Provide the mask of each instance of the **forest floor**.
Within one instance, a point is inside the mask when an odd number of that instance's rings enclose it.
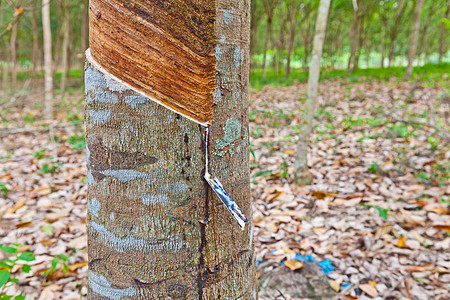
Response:
[[[291,86],[251,91],[250,116],[252,184],[252,198],[254,205],[255,242],[262,299],[331,299],[337,297],[344,299],[447,299],[450,285],[450,255],[449,114],[448,78],[444,77],[441,82],[419,81],[409,83],[393,78],[388,81],[361,79],[357,82],[341,79],[321,82],[315,130],[311,139],[309,163],[314,179],[312,185],[301,187],[294,185],[291,179],[302,105],[307,86],[296,82]],[[87,290],[86,213],[86,177],[81,88],[74,88],[65,101],[57,105],[56,121],[47,122],[42,119],[39,103],[32,100],[40,97],[41,90],[18,94],[15,100],[0,102],[2,125],[0,133],[0,244],[14,248],[1,248],[13,254],[0,253],[0,262],[17,252],[32,251],[36,259],[29,262],[32,271],[25,273],[17,266],[11,271],[20,283],[7,289],[10,294],[23,293],[29,299],[85,299]]]

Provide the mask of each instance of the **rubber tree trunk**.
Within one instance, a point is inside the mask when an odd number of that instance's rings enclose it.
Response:
[[[443,58],[446,53],[448,49],[447,45],[448,35],[446,39],[445,33],[446,31],[446,23],[442,22],[440,25],[440,33],[438,50],[439,54],[439,63],[441,63]],[[448,1],[447,1],[445,14],[443,18],[447,19],[449,18],[450,8],[450,2]]]
[[[85,52],[88,47],[89,39],[89,33],[88,14],[89,0],[83,0],[82,18],[81,23],[81,46],[83,53]]]
[[[299,185],[307,185],[311,183],[312,179],[310,172],[309,174],[307,159],[309,140],[312,129],[313,118],[315,110],[315,106],[317,101],[317,95],[320,71],[320,63],[323,47],[324,39],[326,31],[328,12],[330,5],[330,0],[321,0],[319,6],[313,43],[313,47],[309,71],[307,97],[306,101],[303,108],[303,116],[301,125],[299,138],[294,169],[294,182]]]
[[[272,29],[272,16],[268,16],[267,25],[266,37],[265,38],[263,54],[262,76],[263,77],[267,76],[266,75],[267,61],[267,54],[269,42],[270,39],[271,41]]]
[[[294,44],[295,34],[295,18],[296,14],[295,9],[295,0],[291,0],[291,3],[289,13],[289,36],[287,54],[287,58],[285,72],[285,78],[288,78],[291,70],[290,65],[291,60],[292,50]]]
[[[67,76],[68,68],[69,52],[70,30],[70,18],[69,14],[70,4],[68,0],[64,0],[63,4],[64,20],[63,42],[62,49],[62,71],[61,75],[60,96],[61,101],[64,97]]]
[[[39,30],[36,18],[36,13],[38,9],[37,1],[33,1],[33,5],[31,11],[31,15],[30,19],[32,24],[33,42],[32,51],[33,76],[34,77],[36,76],[39,59]]]
[[[354,64],[356,52],[356,42],[358,35],[359,7],[360,1],[354,0],[353,1],[354,14],[351,33],[351,38],[350,36],[351,42],[351,51],[347,66],[347,71],[354,69]]]
[[[45,83],[44,90],[44,116],[48,119],[52,117],[53,109],[53,105],[52,101],[53,95],[53,88],[52,65],[52,44],[50,22],[50,0],[42,0],[42,24],[43,28],[44,68]]]
[[[415,14],[414,29],[411,36],[410,41],[409,49],[408,62],[407,68],[405,76],[405,80],[410,80],[412,74],[413,64],[416,52],[417,47],[417,43],[419,35],[420,25],[420,17],[422,9],[423,4],[423,0],[417,0],[416,5]]]
[[[18,65],[17,56],[17,39],[18,25],[18,21],[14,22],[12,28],[11,32],[10,45],[10,54],[12,69],[11,81],[11,85],[13,89],[16,88],[17,82],[17,69]]]
[[[102,45],[107,45],[105,37],[109,32],[115,33],[108,37],[120,39],[135,49],[127,49],[117,42],[115,64],[109,66],[87,63],[85,69],[86,110],[85,115],[88,179],[88,213],[87,220],[89,263],[89,280],[88,299],[257,299],[257,293],[249,178],[248,101],[250,1],[205,0],[197,1],[196,6],[190,6],[183,0],[172,1],[173,6],[169,9],[160,1],[122,1],[90,0],[90,51],[87,56],[91,62],[98,62],[101,55],[108,56],[109,52],[102,53]],[[154,85],[149,87],[150,93],[163,93],[167,85],[176,94],[191,93],[185,89],[187,80],[198,80],[198,93],[206,92],[214,109],[208,135],[204,127],[165,107],[129,88],[134,82],[144,79],[142,74],[130,71],[131,80],[118,82],[113,79],[137,64],[143,57],[122,55],[128,50],[159,53],[149,59],[165,65],[167,69],[150,67],[149,74],[162,74],[160,70],[167,70],[163,77],[145,77],[165,82],[166,86]],[[206,162],[206,149],[209,154],[209,172],[218,178],[249,220],[245,230],[241,229],[203,179]],[[161,49],[166,41],[177,46],[178,56],[186,57],[185,64],[189,64],[200,58],[213,61],[200,73],[191,72],[174,62],[172,48]],[[212,74],[213,89],[206,91],[199,90],[208,74]],[[127,42],[134,34],[141,43],[131,44]],[[129,3],[122,15],[118,13],[124,2]],[[112,74],[103,68],[123,68]],[[112,28],[96,26],[105,20]],[[135,28],[130,27],[131,22],[138,22]],[[171,70],[180,70],[172,75]]]
[[[393,24],[391,29],[390,38],[390,43],[389,56],[388,67],[394,66],[393,65],[395,58],[395,43],[397,39],[399,30],[400,29],[401,21],[407,6],[407,1],[402,1],[402,0],[398,2],[398,4],[397,9],[395,15]]]

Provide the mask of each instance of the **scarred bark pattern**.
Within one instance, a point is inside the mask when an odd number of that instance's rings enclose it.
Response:
[[[136,93],[105,75],[88,63],[85,68],[86,100],[85,116],[88,171],[88,197],[89,299],[257,299],[256,290],[252,216],[249,184],[248,119],[248,78],[249,4],[248,0],[226,1],[215,1],[214,48],[217,64],[215,68],[215,88],[211,93],[215,103],[214,122],[210,127],[209,142],[205,140],[205,128]],[[209,172],[218,178],[249,219],[249,223],[243,232],[224,206],[203,180],[206,143],[209,147]]]

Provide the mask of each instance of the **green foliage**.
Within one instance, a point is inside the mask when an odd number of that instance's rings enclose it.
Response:
[[[378,68],[358,69],[354,71],[347,72],[346,70],[322,70],[320,76],[320,80],[328,80],[347,79],[351,82],[358,82],[365,80],[373,79],[383,81],[387,81],[393,78],[403,78],[407,67],[391,67],[389,68]],[[267,72],[266,77],[263,77],[261,70],[252,70],[250,74],[250,86],[255,89],[260,90],[266,85],[270,85],[275,87],[292,85],[296,81],[302,83],[306,83],[308,79],[308,72],[295,70],[291,72],[290,76],[286,79],[282,73],[278,74],[274,72]],[[414,67],[413,74],[413,79],[423,82],[429,82],[433,84],[441,82],[445,83],[445,77],[450,67],[450,63],[443,63],[439,64],[428,64],[418,67]]]
[[[282,179],[283,178],[287,178],[288,174],[288,167],[289,165],[285,162],[284,162],[280,164],[279,167]]]
[[[68,266],[67,264],[70,258],[73,254],[68,256],[64,254],[59,254],[54,256],[51,262],[51,267],[41,275],[46,276],[50,275],[59,270],[63,271],[66,275],[67,275],[69,271]],[[59,268],[57,267],[60,266]]]
[[[84,134],[82,135],[74,135],[69,138],[68,143],[71,144],[74,150],[84,149],[86,147]]]
[[[380,168],[378,164],[377,163],[373,163],[369,165],[368,170],[370,173],[374,174],[378,174],[380,170]]]
[[[264,170],[266,171],[262,171],[256,172],[256,173],[252,175],[252,178],[264,177],[268,177],[272,175],[272,172],[269,170]]]
[[[391,210],[387,208],[378,207],[378,205],[376,208],[378,212],[380,217],[385,218],[383,219],[388,220],[388,212]]]
[[[53,174],[54,173],[62,166],[62,164],[58,162],[52,162],[50,163],[45,163],[42,168],[41,168],[39,172],[42,173],[48,174],[49,173]]]
[[[33,156],[37,158],[37,159],[41,159],[45,157],[45,149],[40,149],[42,150],[37,150],[39,151],[35,152]]]
[[[5,196],[9,193],[9,189],[0,181],[0,189],[3,193]]]
[[[14,244],[10,246],[4,246],[0,244],[0,250],[8,255],[10,257],[0,261],[0,300],[7,299],[12,299],[21,300],[25,299],[25,296],[21,294],[17,295],[9,295],[4,292],[6,288],[16,284],[19,284],[19,280],[13,276],[12,271],[14,267],[14,269],[19,268],[15,273],[19,272],[28,273],[31,271],[31,266],[26,263],[36,260],[33,253],[28,251],[19,254],[18,250],[19,244]]]

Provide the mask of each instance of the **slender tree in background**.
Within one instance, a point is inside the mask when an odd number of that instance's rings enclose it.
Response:
[[[420,17],[424,0],[417,0],[416,4],[415,15],[414,27],[410,41],[408,60],[408,63],[406,72],[405,76],[405,80],[410,80],[411,78],[413,66],[413,62],[415,57],[417,47],[417,43],[419,35],[420,23]]]
[[[322,54],[324,39],[326,31],[327,20],[330,4],[330,0],[321,0],[318,11],[311,60],[309,71],[307,97],[307,99],[302,108],[303,112],[295,163],[294,170],[294,183],[301,185],[306,185],[311,183],[312,179],[311,174],[309,173],[307,160],[308,146],[310,137],[317,98],[320,69],[320,62]]]
[[[70,18],[69,14],[70,10],[70,4],[69,0],[63,0],[64,20],[63,38],[62,55],[62,70],[60,90],[60,98],[63,99],[64,97],[66,81],[67,77],[69,56],[69,52]]]
[[[51,37],[50,16],[50,0],[42,0],[42,17],[43,37],[43,41],[44,69],[45,82],[44,91],[44,114],[47,119],[52,118],[53,108],[53,99],[52,101],[53,95],[52,58],[52,41]]]
[[[352,0],[354,12],[353,22],[352,25],[350,41],[351,47],[350,58],[349,56],[347,67],[347,71],[349,71],[354,68],[354,64],[356,52],[356,43],[358,35],[358,30],[359,12],[360,0]]]
[[[262,76],[264,77],[266,76],[267,58],[267,54],[269,42],[272,38],[272,34],[273,16],[275,9],[277,6],[279,2],[279,0],[263,0],[263,2],[265,10],[267,17],[267,27],[265,39],[264,44],[263,55]]]
[[[17,56],[17,38],[18,26],[19,22],[17,21],[18,22],[14,22],[13,27],[12,25],[10,44],[10,55],[12,67],[11,84],[12,88],[15,88],[17,83],[17,63],[18,65]]]
[[[33,1],[32,3],[31,14],[32,31],[33,35],[32,54],[33,76],[35,77],[37,73],[37,70],[39,58],[39,30],[36,18],[36,14],[38,10],[37,1]]]
[[[392,27],[391,25],[390,34],[390,39],[389,60],[388,65],[389,67],[393,66],[394,61],[395,57],[395,43],[397,39],[400,28],[401,28],[400,25],[406,9],[408,2],[405,0],[399,0],[397,4],[397,8],[394,17],[394,21]]]
[[[88,9],[89,5],[89,0],[83,0],[82,2],[81,31],[81,49],[83,53],[85,52],[88,47],[89,39]]]
[[[296,2],[295,0],[291,0],[290,7],[288,11],[289,29],[289,37],[288,42],[287,57],[285,73],[285,78],[287,78],[290,74],[290,65],[292,53],[293,48],[295,39],[295,30],[297,11],[297,7]]]
[[[439,63],[441,63],[443,57],[448,50],[447,46],[448,36],[448,32],[447,35],[447,39],[445,35],[446,31],[446,24],[443,22],[441,22],[440,27],[439,47],[438,49],[439,57]],[[444,16],[445,17],[443,18],[448,20],[450,11],[450,1],[446,0],[446,8]]]
[[[184,0],[175,0],[170,10],[161,2],[154,0],[127,1],[127,10],[116,0],[90,0],[90,48],[87,52],[88,63],[85,72],[86,109],[85,113],[88,174],[88,205],[89,299],[257,299],[252,220],[249,180],[248,100],[250,1],[206,0],[197,1],[195,6]],[[226,189],[249,219],[247,226],[242,230],[203,179],[207,165],[211,174],[218,177]],[[207,132],[205,127],[196,123],[200,120],[213,120]],[[211,115],[192,113],[200,107],[207,107]]]
[[[303,48],[304,52],[303,59],[303,68],[306,70],[308,67],[308,60],[310,48],[311,36],[311,32],[310,28],[312,27],[311,24],[310,20],[312,19],[311,14],[312,16],[312,6],[310,2],[304,4],[304,6],[302,12],[303,14],[302,23],[306,24],[305,28],[302,31]]]

